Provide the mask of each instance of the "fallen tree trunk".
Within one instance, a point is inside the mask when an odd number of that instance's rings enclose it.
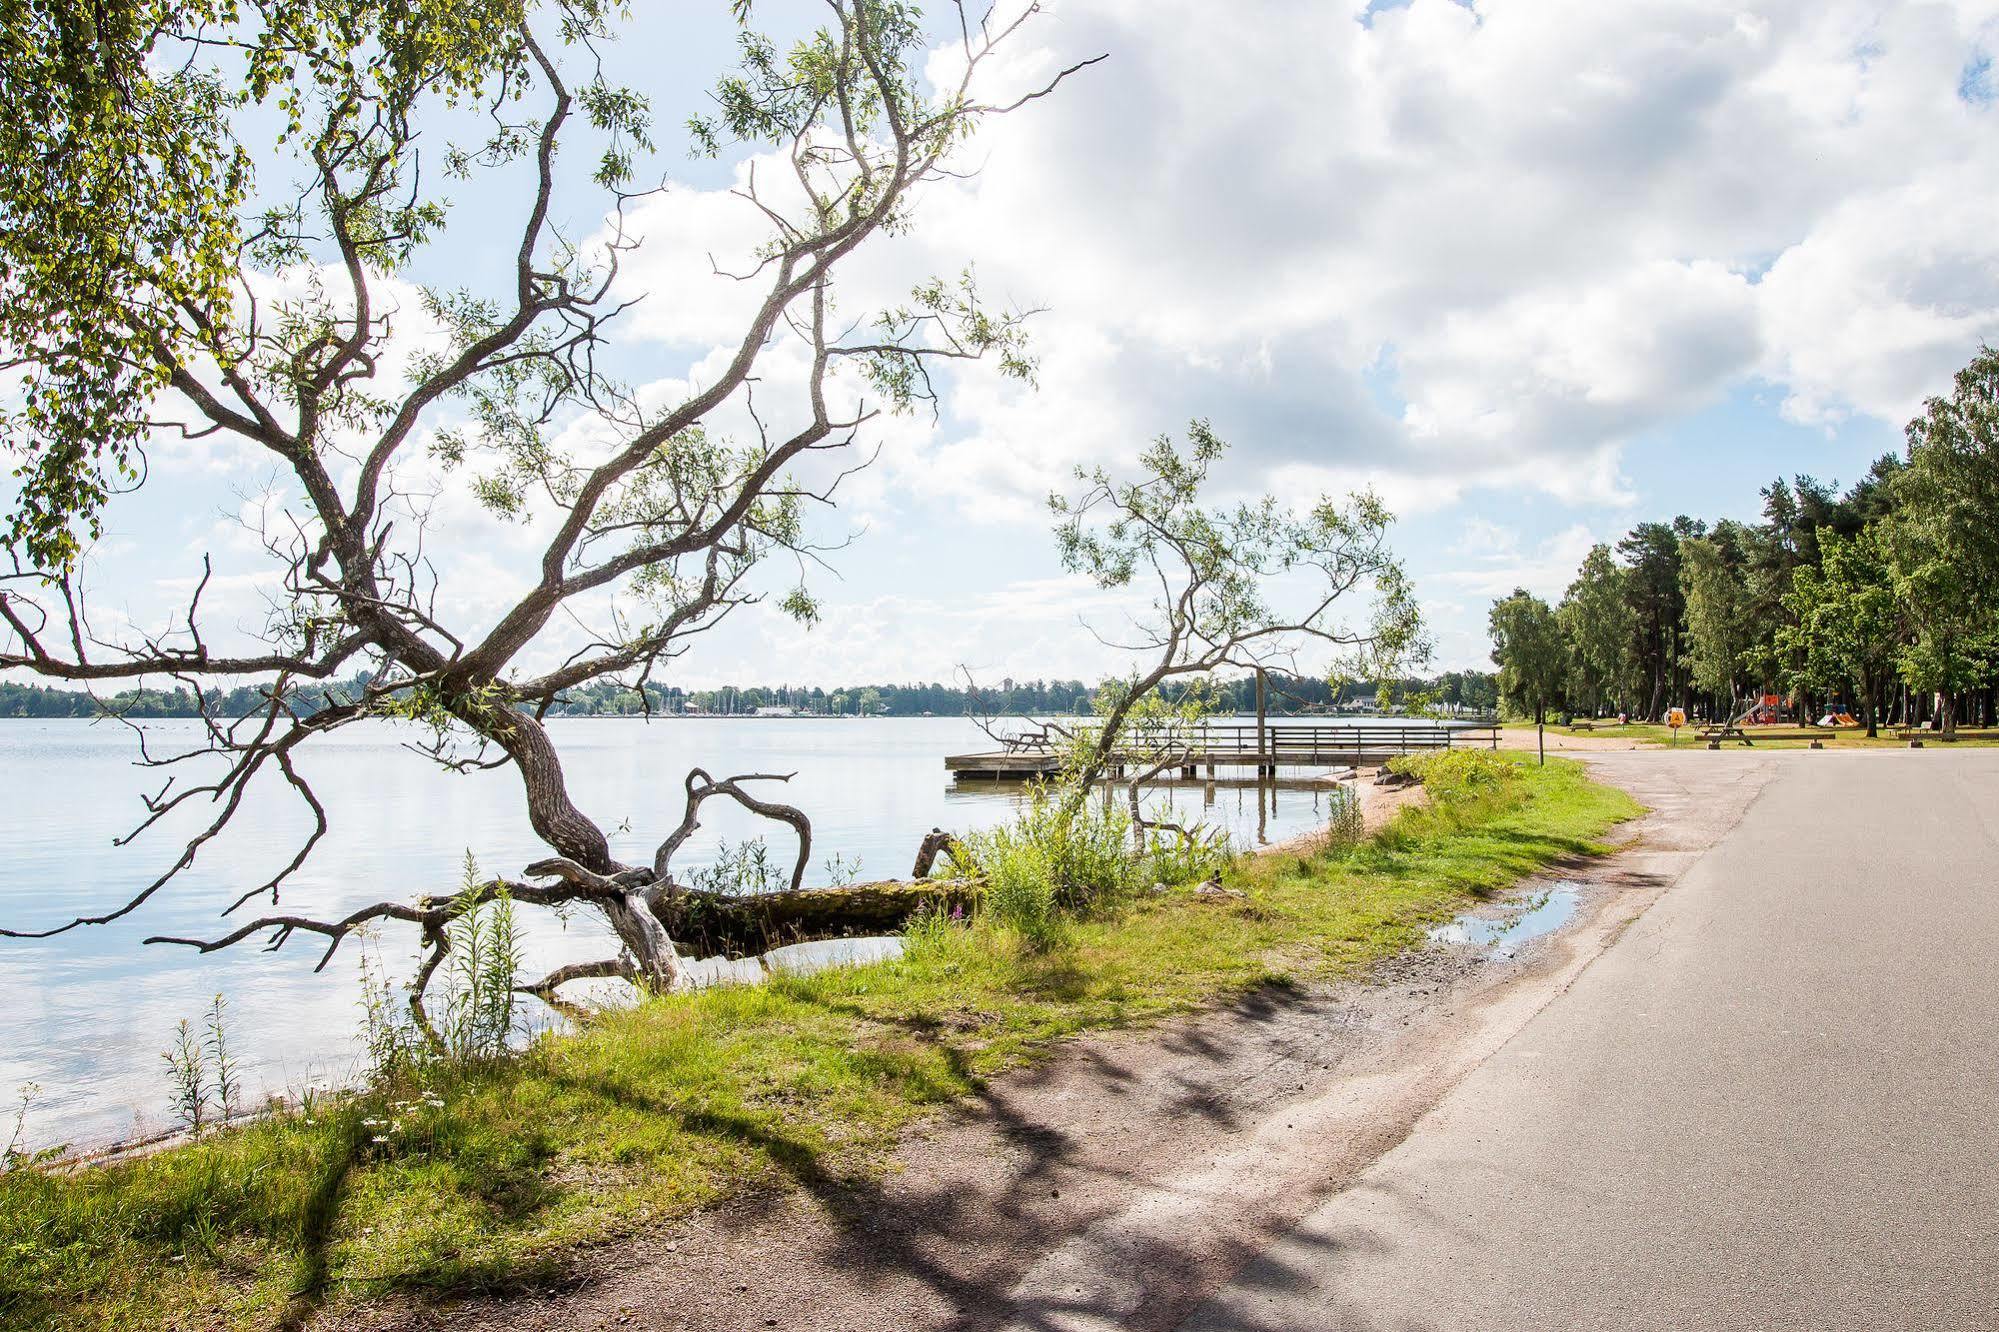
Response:
[[[809,940],[894,933],[926,909],[970,912],[978,901],[979,887],[973,880],[894,880],[846,886],[790,890],[754,895],[730,895],[684,890],[676,894],[667,909],[673,916],[667,928],[686,954],[693,956],[750,956],[787,944]]]

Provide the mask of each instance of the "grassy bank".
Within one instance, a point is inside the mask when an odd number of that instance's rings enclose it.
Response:
[[[502,1062],[430,1072],[425,1082],[315,1106],[126,1164],[65,1174],[20,1170],[0,1177],[0,1324],[10,1327],[269,1327],[347,1306],[389,1289],[486,1289],[560,1270],[579,1246],[683,1215],[742,1189],[868,1170],[911,1120],[1076,1032],[1145,1022],[1280,979],[1337,979],[1419,941],[1425,926],[1561,857],[1600,850],[1594,839],[1636,809],[1626,795],[1588,782],[1578,765],[1554,761],[1428,809],[1411,809],[1358,849],[1245,859],[1230,876],[1243,897],[1152,894],[1101,919],[1067,923],[1053,948],[1029,950],[1005,930],[933,921],[916,930],[902,962],[649,1002]]]

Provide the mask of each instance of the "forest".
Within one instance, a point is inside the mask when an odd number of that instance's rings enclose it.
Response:
[[[1673,706],[1710,721],[1736,717],[1776,695],[1780,710],[1801,721],[1847,712],[1874,734],[1883,725],[1944,729],[1994,724],[1999,655],[1999,352],[1986,348],[1958,375],[1951,396],[1932,398],[1906,429],[1907,452],[1886,454],[1844,492],[1806,474],[1762,488],[1762,521],[1674,519],[1640,523],[1614,546],[1595,545],[1556,606],[1520,589],[1493,605],[1491,623],[1502,690],[1512,711],[1527,715],[1662,717]]]

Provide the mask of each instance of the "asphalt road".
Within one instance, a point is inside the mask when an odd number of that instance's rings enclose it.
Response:
[[[1999,750],[1943,750],[1592,755],[1612,781],[1631,764],[1669,764],[1691,784],[1753,765],[1775,764],[1773,776],[1741,821],[1594,962],[1418,1122],[1406,1140],[1258,1254],[1180,1326],[1188,1332],[1252,1329],[1999,1329]]]

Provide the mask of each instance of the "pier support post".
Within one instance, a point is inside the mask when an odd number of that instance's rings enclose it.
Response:
[[[1260,667],[1256,670],[1255,683],[1256,723],[1256,752],[1261,755],[1267,755],[1273,752],[1268,740],[1267,721],[1267,684],[1265,671]],[[1259,766],[1259,776],[1263,771]]]

